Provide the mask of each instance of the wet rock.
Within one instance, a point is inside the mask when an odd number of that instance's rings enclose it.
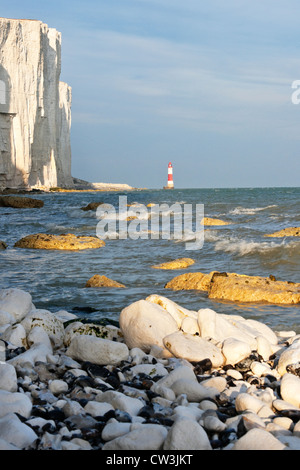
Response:
[[[285,237],[289,236],[298,237],[300,236],[300,227],[289,227],[275,232],[271,234],[266,234],[263,236],[268,237]]]
[[[28,197],[12,196],[0,196],[0,207],[24,208],[40,208],[44,206],[44,202],[41,200],[33,198]]]
[[[159,269],[167,269],[165,270],[171,269],[169,270],[178,269],[182,269],[194,264],[195,261],[193,259],[189,258],[180,258],[175,260],[167,262],[157,265],[152,266],[152,268]]]
[[[126,286],[118,282],[108,278],[105,276],[96,274],[87,281],[85,287],[108,287],[125,288]]]
[[[209,226],[215,226],[230,225],[231,223],[232,222],[225,221],[220,219],[207,217],[204,217],[201,222],[202,225]]]
[[[99,206],[103,204],[103,202],[92,202],[90,203],[85,206],[81,208],[81,210],[86,211],[96,211],[96,210]]]
[[[57,250],[69,250],[74,251],[88,249],[94,249],[105,246],[105,242],[96,237],[86,236],[77,236],[73,234],[64,234],[58,235],[38,233],[38,234],[29,235],[16,242],[14,246],[18,248],[38,249]]]
[[[189,290],[193,289],[206,291],[209,298],[219,300],[228,300],[236,302],[266,302],[278,304],[296,304],[300,302],[300,283],[291,283],[287,281],[273,281],[269,278],[258,276],[250,276],[233,273],[218,273],[214,271],[208,274],[198,273],[187,273],[176,277],[167,283],[164,287],[176,290]]]

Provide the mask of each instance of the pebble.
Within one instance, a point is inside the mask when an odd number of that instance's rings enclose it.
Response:
[[[137,314],[134,335],[140,334],[138,341],[132,338],[133,331],[108,326],[105,330],[110,339],[99,336],[105,331],[90,324],[85,329],[79,320],[74,327],[64,327],[64,322],[75,317],[64,310],[57,314],[35,308],[29,294],[19,290],[3,289],[0,293],[0,339],[1,353],[5,361],[0,362],[0,450],[221,450],[300,450],[300,380],[299,375],[300,341],[295,332],[273,333],[266,325],[229,315],[223,316],[205,308],[198,312],[190,311],[161,296],[151,296],[128,307],[132,323]],[[138,329],[138,324],[142,324],[146,331]],[[175,342],[171,348],[168,343],[170,339]],[[200,336],[204,331],[211,338]],[[128,326],[127,319],[123,316],[123,322]]]
[[[198,423],[195,420],[182,418],[182,419],[175,421],[175,422],[169,431],[163,445],[163,450],[211,450],[212,448],[207,434],[203,427]]]

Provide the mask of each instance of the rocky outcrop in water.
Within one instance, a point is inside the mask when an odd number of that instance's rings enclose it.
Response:
[[[288,237],[286,236],[300,237],[300,227],[289,227],[275,232],[271,234],[266,234],[265,237],[275,237],[273,238],[280,237]]]
[[[220,300],[227,300],[237,302],[267,302],[277,304],[296,304],[300,303],[300,284],[287,281],[280,281],[271,275],[268,278],[259,276],[250,276],[233,273],[221,272],[214,271],[206,275],[200,272],[183,274],[174,278],[165,285],[165,288],[176,290],[201,290],[207,292],[209,298]]]
[[[61,63],[61,34],[40,21],[34,20],[24,20],[0,18],[0,150],[1,154],[0,167],[0,188],[47,188],[55,186],[63,186],[72,187],[71,166],[70,129],[71,123],[71,88],[65,83],[60,81]]]
[[[110,287],[123,288],[126,286],[124,285],[111,279],[110,279],[103,275],[97,275],[97,274],[90,278],[86,283],[85,287]]]
[[[59,235],[38,233],[40,234],[35,234],[26,236],[17,242],[13,245],[18,248],[38,249],[59,250],[69,250],[74,251],[87,249],[98,248],[104,246],[105,242],[96,237],[86,236],[77,236],[73,234],[63,234]]]
[[[0,207],[24,208],[39,208],[44,206],[44,202],[41,200],[33,198],[28,197],[10,196],[0,196]]]
[[[194,264],[195,261],[193,259],[189,258],[181,258],[171,261],[152,266],[152,268],[159,269],[167,269],[165,270],[172,269],[182,269],[190,266],[190,265]]]

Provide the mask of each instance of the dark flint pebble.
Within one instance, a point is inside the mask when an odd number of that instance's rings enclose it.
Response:
[[[109,370],[104,366],[98,365],[87,361],[82,364],[82,369],[86,371],[92,378],[98,378],[96,377],[103,378],[107,377],[111,374]]]
[[[206,372],[210,371],[212,367],[212,363],[210,359],[208,358],[206,358],[196,363],[192,363],[194,364],[194,371],[195,375],[201,375]]]
[[[210,442],[212,449],[217,449],[223,447],[224,447],[224,446],[223,442],[219,439],[212,439],[214,440],[210,440]]]
[[[72,372],[68,371],[63,375],[63,379],[70,387],[73,384],[76,379],[76,378]]]
[[[276,377],[272,375],[266,374],[268,375],[263,376],[267,379],[268,379],[269,382],[272,383],[276,381],[277,381]]]
[[[102,421],[107,422],[109,419],[114,418],[115,418],[115,410],[110,410],[107,412],[101,417]]]
[[[111,386],[105,385],[106,384],[97,383],[95,388],[98,388],[96,389],[104,392],[109,390],[113,390],[111,388]]]
[[[6,349],[6,355],[5,353],[6,359],[7,361],[14,358],[23,353],[26,351],[26,348],[22,347],[18,347],[14,349]]]
[[[130,414],[124,411],[116,409],[115,412],[115,419],[120,422],[132,422],[132,418]]]
[[[82,387],[82,388],[87,387],[89,387],[96,388],[96,384],[93,378],[92,377],[84,376],[78,376],[74,381],[74,385],[78,385]]]
[[[52,420],[56,422],[64,421],[65,417],[64,412],[57,408],[49,409],[45,407],[39,405],[35,406],[35,404],[32,409],[32,416],[40,417],[43,418],[47,420]]]
[[[89,401],[89,400],[84,398],[80,398],[77,400],[76,400],[83,408]]]
[[[296,423],[300,420],[300,410],[284,410],[280,411],[280,416],[287,417],[291,419],[292,419],[293,422]]]
[[[159,394],[151,390],[146,390],[146,394],[149,400],[153,400],[152,399],[160,396]]]
[[[111,375],[106,378],[106,382],[115,389],[118,389],[120,386],[120,381],[118,377],[113,373]]]
[[[45,432],[54,433],[56,430],[56,426],[55,426],[50,422],[48,423],[47,423],[42,427],[42,431]]]
[[[154,416],[154,411],[152,407],[148,405],[145,405],[145,406],[141,408],[138,414],[138,416],[143,417],[147,419],[148,419]]]

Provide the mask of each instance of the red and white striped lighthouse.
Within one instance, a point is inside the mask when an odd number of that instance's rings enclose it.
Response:
[[[174,189],[173,174],[173,169],[172,164],[173,163],[169,162],[168,167],[168,179],[167,186],[164,187],[164,189]]]

